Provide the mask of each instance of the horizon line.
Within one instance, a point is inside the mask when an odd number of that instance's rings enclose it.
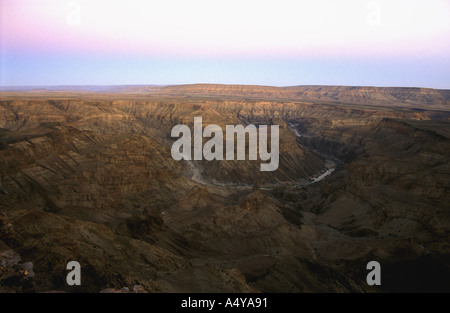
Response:
[[[421,89],[444,90],[450,90],[450,88],[440,88],[416,86],[390,86],[384,85],[380,86],[374,85],[348,85],[344,84],[340,85],[318,84],[286,85],[282,86],[273,85],[253,84],[225,83],[183,83],[179,84],[77,84],[35,85],[12,85],[4,86],[0,85],[0,91],[20,91],[18,90],[6,90],[9,88],[13,89],[28,88],[38,89],[55,88],[68,88],[73,87],[80,88],[78,91],[84,91],[81,88],[98,87],[102,87],[106,88],[111,87],[158,87],[181,86],[208,85],[229,86],[263,87],[282,88],[309,87],[347,87],[370,88],[398,88]],[[59,91],[57,90],[48,90],[51,91]],[[31,92],[32,90],[26,90]]]

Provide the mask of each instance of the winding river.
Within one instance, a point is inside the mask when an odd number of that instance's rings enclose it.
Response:
[[[197,183],[205,186],[214,187],[224,187],[247,188],[252,188],[254,185],[246,184],[223,183],[207,181],[203,178],[201,174],[201,169],[195,165],[193,161],[185,161],[188,167],[188,177],[193,181]],[[321,171],[307,181],[299,183],[292,183],[290,182],[285,184],[281,183],[273,184],[261,185],[262,188],[268,188],[280,186],[291,185],[305,186],[313,184],[323,180],[334,172],[336,164],[333,160],[326,159],[326,164],[325,171]],[[298,137],[302,137],[302,135],[297,128],[298,124],[292,123],[288,123],[288,129],[294,133]]]

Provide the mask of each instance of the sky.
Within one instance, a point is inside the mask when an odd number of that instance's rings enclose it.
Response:
[[[273,0],[125,0],[0,0],[0,86],[95,85],[154,84],[161,85],[199,83],[248,84],[281,86],[308,85],[334,85],[424,87],[450,89],[450,0]]]

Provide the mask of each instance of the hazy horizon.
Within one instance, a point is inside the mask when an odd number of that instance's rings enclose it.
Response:
[[[178,84],[117,84],[113,85],[103,84],[68,85],[20,85],[0,86],[0,91],[13,91],[14,88],[18,91],[31,91],[34,89],[48,89],[50,91],[71,91],[71,89],[63,89],[66,88],[75,88],[74,91],[93,91],[86,88],[106,88],[104,89],[122,87],[161,87],[193,85],[212,85],[235,86],[248,86],[271,87],[282,88],[305,87],[345,87],[368,88],[398,88],[425,89],[446,90],[450,90],[450,88],[436,88],[416,86],[387,86],[365,85],[321,85],[315,84],[293,85],[280,86],[260,84],[238,84],[216,83],[182,83]]]
[[[127,1],[67,1],[45,0],[37,2],[0,0],[0,31],[1,49],[0,86],[66,86],[173,85],[204,83],[211,84],[255,85],[283,87],[304,85],[406,87],[450,89],[450,18],[450,2],[443,0],[419,1],[389,0],[367,1],[354,0],[332,1],[235,1],[145,1],[141,0]]]

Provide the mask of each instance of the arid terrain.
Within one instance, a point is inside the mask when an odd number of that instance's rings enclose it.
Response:
[[[322,86],[276,87],[198,84],[174,86],[122,86],[98,91],[42,88],[0,92],[0,292],[97,292],[139,285],[148,292],[405,292],[450,291],[450,91],[419,88],[340,87]],[[280,125],[280,164],[275,172],[259,172],[260,161],[175,161],[171,156],[171,128],[178,124],[192,125],[195,116],[203,117],[203,125]],[[381,264],[382,286],[368,286],[366,264],[373,259]],[[66,264],[76,260],[81,264],[82,286],[68,286]]]

